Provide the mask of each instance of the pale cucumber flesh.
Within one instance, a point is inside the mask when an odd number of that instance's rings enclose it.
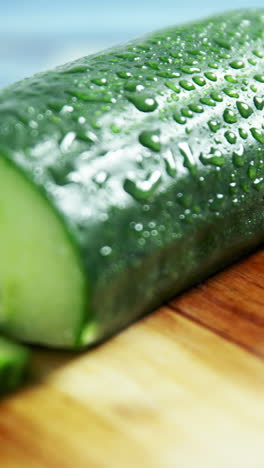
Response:
[[[81,330],[85,312],[85,282],[79,259],[61,221],[49,203],[13,164],[0,157],[0,260],[0,329],[13,337],[28,342],[59,347],[73,347],[78,340]]]

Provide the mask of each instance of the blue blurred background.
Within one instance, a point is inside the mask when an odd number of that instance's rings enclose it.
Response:
[[[264,7],[264,0],[227,0],[217,2],[210,0],[149,0],[100,0],[96,1],[82,0],[73,0],[69,2],[61,0],[0,0],[0,71],[0,87],[19,79],[79,57],[109,47],[114,44],[131,39],[144,33],[170,25],[202,17],[228,9],[255,7]]]

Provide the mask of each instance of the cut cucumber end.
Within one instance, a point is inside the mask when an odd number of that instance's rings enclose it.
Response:
[[[0,194],[0,329],[19,340],[37,344],[66,348],[71,348],[78,344],[83,323],[87,320],[86,305],[87,301],[86,292],[86,282],[80,259],[73,243],[61,220],[46,198],[26,178],[23,173],[7,160],[0,156],[0,173],[1,177]]]
[[[12,391],[18,387],[22,383],[25,378],[27,372],[30,359],[30,352],[23,346],[21,346],[6,339],[1,336],[0,339],[0,397],[4,394]]]

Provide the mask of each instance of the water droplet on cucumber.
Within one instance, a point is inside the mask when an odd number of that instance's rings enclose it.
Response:
[[[232,124],[237,122],[238,118],[236,113],[231,109],[225,109],[223,116],[225,122],[229,124]]]
[[[128,98],[131,103],[140,111],[145,112],[152,112],[156,110],[158,106],[157,102],[153,97],[139,94],[135,94],[137,95],[129,96]]]
[[[129,177],[126,178],[124,182],[124,188],[127,193],[137,200],[142,201],[146,200],[152,197],[157,189],[161,182],[161,173],[157,170],[151,174],[144,180],[135,180]]]
[[[232,68],[238,70],[236,69],[241,69],[245,67],[244,62],[242,60],[236,59],[238,60],[233,60],[230,64],[230,65]]]
[[[139,136],[139,140],[142,145],[152,150],[152,151],[159,152],[161,149],[160,134],[159,130],[155,130],[157,131],[143,131]]]
[[[253,109],[247,104],[241,101],[237,101],[236,106],[237,104],[237,108],[240,114],[243,118],[248,118],[252,115],[253,111]]]

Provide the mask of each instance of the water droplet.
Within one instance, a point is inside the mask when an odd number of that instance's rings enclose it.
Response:
[[[195,76],[192,78],[195,83],[200,86],[204,86],[206,83],[206,79],[205,81],[204,77],[197,75],[199,76]]]
[[[200,56],[202,57],[206,55],[206,51],[205,53],[204,51],[200,49],[201,50],[197,49],[189,49],[187,50],[188,54],[189,54],[193,56]]]
[[[69,132],[65,135],[60,144],[60,148],[63,153],[66,153],[70,148],[74,141],[76,137],[76,133],[71,131],[72,132]]]
[[[92,129],[93,127],[96,131],[97,130],[101,129],[101,123],[99,121],[93,120],[91,122]]]
[[[77,133],[77,138],[80,140],[85,141],[83,142],[93,143],[98,140],[96,135],[93,132],[89,131],[85,131],[84,129],[80,129]]]
[[[159,68],[160,68],[158,63],[154,61],[150,61],[146,62],[146,65],[150,68],[154,70],[159,70]]]
[[[253,109],[247,104],[241,101],[237,101],[236,105],[237,105],[238,110],[240,114],[243,118],[248,118],[252,115],[253,111]]]
[[[228,74],[224,76],[225,80],[230,83],[237,83],[237,79],[232,75]]]
[[[147,81],[157,81],[158,79],[156,76],[152,75],[147,75],[146,78]]]
[[[255,96],[254,99],[254,104],[256,108],[257,109],[259,110],[263,110],[264,106],[264,98],[259,96]]]
[[[253,50],[252,52],[256,57],[260,58],[264,58],[264,53],[262,51],[258,50],[254,49],[256,50]]]
[[[148,231],[144,231],[143,234],[144,238],[149,238],[150,236],[150,232]]]
[[[117,126],[117,125],[113,123],[113,124],[110,125],[110,128],[112,132],[116,134],[121,132],[121,128]]]
[[[82,73],[87,71],[88,69],[88,67],[83,65],[75,65],[65,70],[63,70],[63,73],[67,74],[76,73]]]
[[[226,140],[231,144],[235,144],[237,140],[236,134],[231,131],[226,131],[224,135],[225,135]]]
[[[211,94],[211,98],[217,102],[223,102],[223,98],[221,94],[219,92],[215,91],[214,90]]]
[[[199,73],[201,71],[200,68],[193,66],[185,65],[181,67],[181,71],[182,71],[187,74]]]
[[[150,221],[148,225],[150,229],[152,229],[156,227],[156,222],[154,221]]]
[[[194,158],[191,147],[189,145],[187,142],[180,142],[178,146],[181,153],[184,159],[184,166],[194,175],[196,171],[196,167]]]
[[[195,88],[195,86],[190,81],[186,80],[180,80],[179,83],[182,88],[188,91],[194,90]]]
[[[211,130],[211,131],[216,132],[220,129],[221,125],[222,124],[218,121],[214,120],[210,120],[208,123],[208,125]]]
[[[237,192],[237,186],[236,182],[231,182],[229,185],[229,192],[232,194],[236,194]]]
[[[231,124],[236,123],[238,119],[237,115],[233,110],[229,109],[225,109],[223,116],[225,122],[229,124]]]
[[[150,205],[146,204],[145,203],[142,207],[143,211],[149,211],[150,209]]]
[[[239,168],[243,166],[244,166],[245,162],[244,157],[244,148],[241,144],[237,150],[233,152],[233,162],[236,167]]]
[[[234,69],[241,69],[245,67],[243,66],[245,66],[243,61],[241,60],[233,60],[230,64],[230,66]]]
[[[187,118],[191,118],[193,117],[193,113],[190,109],[186,108],[182,108],[181,111],[182,115]]]
[[[215,101],[213,100],[209,97],[202,97],[200,100],[201,103],[211,107],[215,107],[216,105]]]
[[[146,200],[153,196],[155,192],[161,181],[161,174],[159,171],[155,171],[145,180],[136,181],[130,178],[126,178],[124,182],[124,190],[128,193],[134,198],[138,200]]]
[[[144,90],[144,86],[143,85],[138,83],[134,81],[130,81],[125,84],[124,89],[131,92],[136,92],[134,91],[140,92]]]
[[[134,53],[128,52],[124,52],[120,53],[117,53],[116,56],[118,58],[131,61],[136,60],[134,59],[138,56]]]
[[[185,118],[181,115],[179,113],[175,113],[173,116],[174,120],[178,123],[183,125],[184,124],[186,123],[186,118]]]
[[[100,249],[100,254],[105,257],[105,256],[109,256],[112,252],[112,248],[109,246],[106,245],[104,246]]]
[[[254,77],[257,82],[264,83],[264,75],[262,74],[258,74],[254,76]]]
[[[109,176],[107,172],[105,171],[99,171],[94,177],[93,175],[93,180],[98,186],[102,187],[105,183],[107,180]]]
[[[153,98],[152,97],[138,94],[139,95],[132,96],[128,96],[128,100],[133,103],[136,108],[140,111],[145,112],[152,112],[157,109],[158,105],[157,101]]]
[[[237,91],[231,88],[224,88],[223,90],[226,95],[233,98],[239,98],[239,95]]]
[[[260,143],[264,144],[264,132],[263,132],[260,130],[256,128],[251,128],[250,130],[252,135],[255,139],[257,141]]]
[[[212,62],[208,63],[208,65],[209,67],[214,69],[218,69],[218,64],[215,62]]]
[[[257,62],[255,59],[251,58],[249,58],[248,61],[248,63],[254,66],[258,63]]]
[[[212,148],[209,154],[205,155],[202,153],[200,154],[200,158],[201,162],[205,165],[213,165],[221,167],[222,166],[225,164],[225,159],[222,154],[220,150],[213,148]]]
[[[103,86],[107,84],[107,79],[103,77],[104,78],[95,78],[91,80],[93,83],[99,86]]]
[[[143,226],[142,223],[136,223],[134,227],[134,228],[137,232],[141,232],[143,230]]]
[[[180,74],[176,72],[169,71],[167,70],[168,71],[163,71],[157,72],[157,76],[160,76],[166,78],[176,78],[180,76]]]
[[[158,153],[161,149],[160,137],[160,133],[159,130],[155,130],[157,131],[143,131],[139,136],[139,140],[142,145]]]
[[[253,187],[258,191],[263,191],[264,187],[264,182],[263,178],[256,178],[253,182]]]
[[[174,92],[173,94],[170,94],[172,95],[168,98],[167,99],[168,102],[171,102],[171,100],[176,101],[180,100],[179,99],[178,94],[177,96]]]
[[[203,113],[204,111],[203,105],[202,107],[200,104],[190,104],[189,107],[191,110],[192,111],[196,113]]]
[[[175,159],[173,154],[171,150],[167,150],[163,155],[165,163],[165,167],[168,175],[172,177],[175,177],[176,173],[177,173]]]
[[[231,55],[226,52],[220,52],[219,55],[219,59],[231,59]]]
[[[63,114],[72,113],[74,110],[73,106],[68,105],[64,105],[61,109],[60,113]]]
[[[181,52],[175,51],[177,52],[171,52],[170,55],[174,58],[182,58],[183,56],[182,52]]]
[[[180,93],[181,90],[180,89],[175,83],[171,81],[167,81],[165,84],[168,88],[177,93]]]
[[[204,73],[205,77],[211,81],[215,82],[217,81],[217,77],[216,74],[210,71]]]
[[[164,63],[171,64],[173,61],[171,57],[165,56],[159,56],[160,61],[162,61]]]
[[[116,72],[117,76],[123,79],[128,79],[132,77],[132,74],[130,72],[122,70],[123,71],[120,71]]]
[[[248,137],[248,133],[242,128],[239,128],[239,133],[240,137],[244,139],[245,141]]]
[[[33,129],[39,128],[38,127],[38,123],[36,121],[32,120],[30,120],[29,123],[29,127]]]

